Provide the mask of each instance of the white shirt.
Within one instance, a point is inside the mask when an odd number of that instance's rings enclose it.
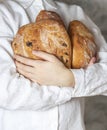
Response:
[[[73,5],[67,5],[63,3],[57,2],[52,1],[54,0],[3,0],[3,2],[0,2],[0,85],[0,130],[85,130],[84,123],[84,98],[73,98],[76,97],[80,97],[96,95],[101,94],[107,94],[107,46],[105,41],[101,34],[99,28],[90,20],[79,6]],[[13,38],[18,30],[19,27],[28,23],[35,21],[37,15],[41,9],[45,9],[54,11],[60,14],[65,23],[67,28],[69,21],[74,20],[72,19],[77,19],[83,22],[87,25],[93,33],[98,47],[98,51],[97,55],[98,55],[99,62],[91,66],[86,69],[70,69],[73,73],[75,78],[76,84],[74,88],[70,87],[66,87],[66,86],[62,88],[57,86],[40,86],[37,84],[30,81],[17,73],[13,58],[13,51],[11,45]]]

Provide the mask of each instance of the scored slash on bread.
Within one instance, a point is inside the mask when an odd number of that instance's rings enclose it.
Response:
[[[68,30],[68,33],[67,31],[63,22],[63,21],[59,15],[55,12],[50,11],[42,10],[38,15],[35,23],[30,23],[19,28],[19,29],[16,35],[13,40],[12,45],[12,46],[14,53],[22,56],[34,59],[41,59],[41,58],[34,55],[32,53],[33,50],[38,50],[46,52],[54,55],[62,61],[66,67],[70,68],[74,68],[78,69],[79,68],[86,67],[93,56],[95,56],[96,52],[96,45],[94,39],[94,37],[87,27],[81,22],[76,20],[70,22]]]

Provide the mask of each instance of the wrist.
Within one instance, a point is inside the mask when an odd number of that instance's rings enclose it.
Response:
[[[71,71],[68,69],[66,69],[64,75],[63,82],[63,86],[72,87],[76,86],[75,85],[75,79],[73,74],[72,71]]]

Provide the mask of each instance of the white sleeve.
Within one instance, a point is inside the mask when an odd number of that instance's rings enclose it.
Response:
[[[70,88],[61,88],[57,86],[39,86],[38,84],[34,83],[33,83],[24,77],[20,75],[16,72],[16,69],[13,58],[13,51],[11,45],[12,40],[13,40],[15,29],[16,28],[15,25],[16,24],[15,19],[19,20],[18,19],[18,13],[16,17],[14,12],[11,12],[10,14],[11,7],[10,9],[7,5],[5,8],[4,4],[0,4],[0,107],[5,109],[16,110],[14,109],[29,110],[45,110],[63,103],[69,100],[70,100],[71,96],[70,97],[72,89]]]
[[[98,50],[97,51],[98,63],[94,64],[95,65],[90,66],[86,69],[71,69],[74,75],[76,84],[74,88],[74,90],[72,94],[72,97],[82,97],[86,96],[103,95],[107,95],[107,44],[101,33],[99,29],[93,22],[83,11],[80,7],[77,6],[76,13],[74,17],[74,19],[77,19],[81,21],[93,32],[96,42]]]

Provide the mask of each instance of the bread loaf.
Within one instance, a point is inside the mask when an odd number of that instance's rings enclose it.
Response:
[[[77,69],[86,67],[89,63],[92,57],[94,57],[96,53],[96,46],[95,42],[94,37],[87,27],[81,22],[76,20],[75,20],[71,22],[70,21],[69,28],[69,33],[71,41],[72,47],[72,60],[71,63],[72,61],[71,65],[72,63],[71,67],[73,68],[76,68]]]
[[[62,19],[61,18],[56,12],[44,10],[41,10],[37,17],[36,18],[36,23],[42,20],[50,19],[58,21],[58,22],[64,26],[65,26]]]
[[[51,18],[49,14],[45,20],[43,15],[43,19],[42,21],[42,16],[40,12],[40,17],[41,18],[37,17],[37,22],[28,24],[21,27],[19,29],[12,43],[12,46],[15,54],[16,54],[27,57],[34,59],[42,59],[32,54],[32,51],[36,50],[40,50],[54,55],[58,58],[64,63],[66,67],[71,68],[71,44],[69,36],[65,28],[61,22],[60,17],[57,21],[56,19],[55,21],[55,17],[57,18],[56,14],[53,20]],[[48,17],[49,15],[49,19]]]
[[[14,51],[14,53],[22,56],[27,57],[34,59],[42,59],[32,54],[32,51],[36,50],[40,50],[54,55],[58,58],[64,63],[66,67],[71,68],[79,69],[80,68],[86,67],[93,56],[95,56],[96,52],[96,45],[94,39],[94,37],[87,27],[81,22],[76,20],[70,22],[68,30],[68,34],[67,31],[65,28],[63,21],[62,21],[60,16],[56,13],[51,11],[42,10],[38,15],[35,23],[31,23],[20,27],[16,35],[13,40],[12,45],[12,47]]]

